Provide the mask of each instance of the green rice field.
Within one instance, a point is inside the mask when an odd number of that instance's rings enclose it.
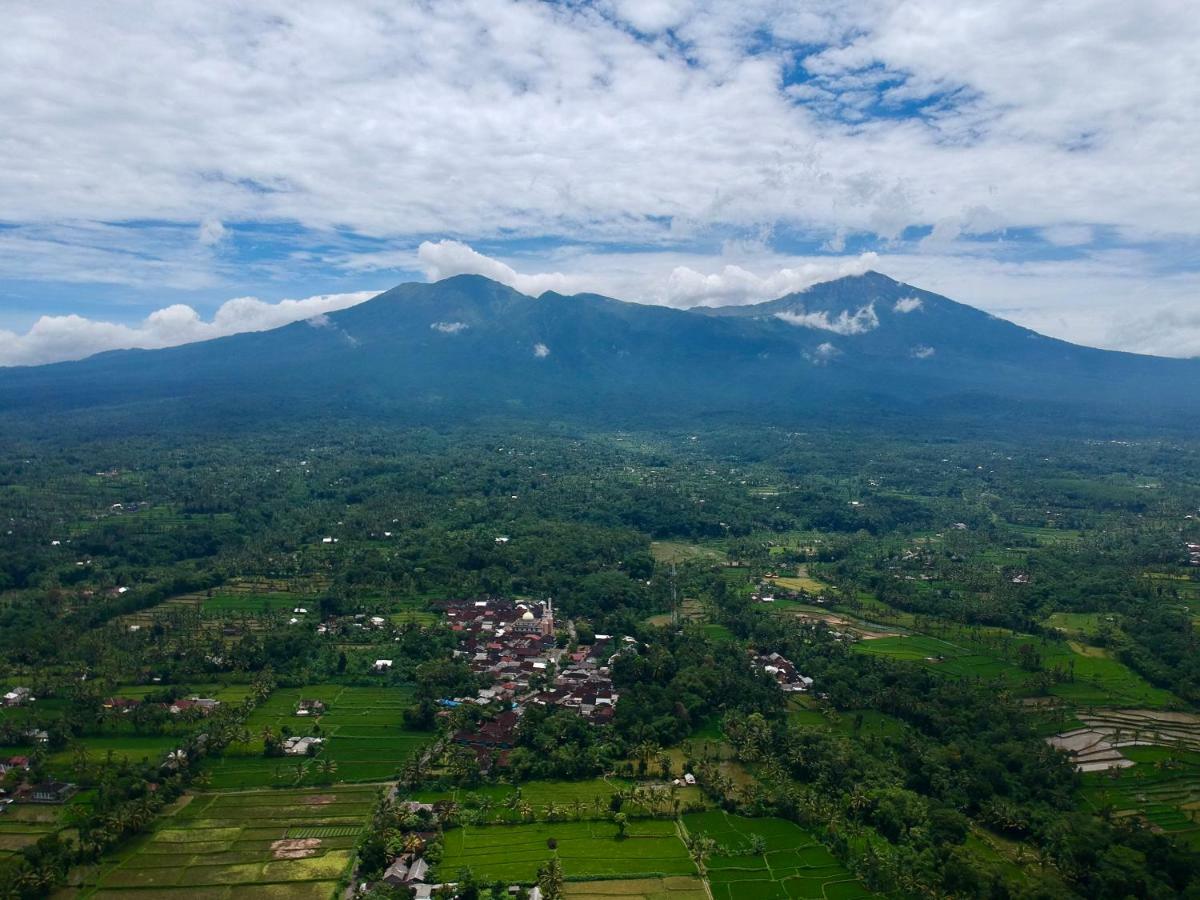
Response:
[[[728,814],[719,810],[683,816],[685,826],[692,835],[703,833],[714,839],[722,849],[707,860],[707,876],[714,900],[768,900],[798,898],[817,900],[849,900],[871,896],[869,892],[810,834],[791,822],[775,818],[751,819]],[[751,835],[762,837],[766,850],[758,855],[751,852]]]
[[[78,896],[102,898],[136,897],[169,900],[202,897],[329,899],[340,878],[350,869],[356,837],[366,824],[377,795],[375,787],[357,786],[323,790],[266,791],[199,795],[161,818],[153,830],[102,860],[99,866],[87,872]],[[298,833],[314,833],[320,837],[296,838]]]
[[[412,703],[411,689],[400,687],[362,687],[325,684],[277,690],[253,712],[247,724],[252,740],[247,744],[232,744],[221,757],[205,762],[212,789],[241,789],[276,785],[309,784],[331,779],[320,766],[320,760],[329,759],[337,766],[331,780],[339,782],[363,782],[389,780],[414,751],[429,739],[429,733],[408,731],[403,724],[403,710]],[[316,725],[326,740],[318,757],[264,757],[262,733],[266,727],[278,731],[285,726],[298,735],[310,734]],[[299,717],[294,714],[299,699],[322,699],[328,711],[320,717]]]
[[[466,826],[445,832],[445,854],[439,871],[450,874],[467,865],[483,881],[499,880],[529,883],[535,881],[538,867],[556,852],[562,864],[564,875],[571,880],[695,875],[695,869],[679,836],[674,822],[666,820],[632,820],[625,838],[618,838],[616,825],[605,821],[510,825]],[[557,842],[557,850],[551,850],[547,842],[552,839]]]
[[[1083,776],[1082,795],[1088,807],[1097,812],[1109,807],[1117,817],[1140,816],[1148,823],[1180,838],[1196,849],[1200,849],[1200,792],[1200,753],[1174,750],[1162,747],[1127,747],[1122,749],[1123,754],[1138,763],[1135,767],[1120,771],[1117,777],[1104,773],[1090,773]]]

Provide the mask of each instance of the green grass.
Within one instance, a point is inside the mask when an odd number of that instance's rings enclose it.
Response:
[[[685,815],[682,820],[688,832],[694,835],[703,833],[715,840],[721,849],[706,862],[708,879],[714,900],[810,898],[814,900],[847,900],[869,896],[869,892],[859,884],[842,864],[808,832],[791,822],[776,818],[751,819],[717,811]],[[754,834],[763,839],[765,851],[757,854],[751,852],[751,841]]]
[[[1117,623],[1106,621],[1116,617],[1109,613],[1097,612],[1082,613],[1074,612],[1054,612],[1042,623],[1049,627],[1058,629],[1069,637],[1090,640],[1095,638],[1099,633],[1103,625],[1107,624],[1111,628],[1115,628]]]
[[[401,765],[432,736],[428,733],[409,731],[403,724],[403,710],[412,703],[411,687],[362,687],[322,684],[277,690],[254,710],[246,724],[252,740],[245,744],[231,744],[222,756],[205,762],[212,789],[233,789],[318,783],[327,778],[318,762],[330,758],[338,767],[332,777],[336,782],[363,782],[387,780],[394,777]],[[268,727],[280,734],[285,727],[298,736],[319,732],[326,740],[319,755],[315,758],[263,756],[263,731]],[[321,699],[326,705],[327,712],[319,717],[297,717],[294,710],[300,699]]]
[[[319,790],[276,791],[198,795],[189,803],[160,818],[152,831],[102,859],[99,866],[83,871],[80,897],[116,897],[123,896],[185,898],[210,895],[229,896],[331,897],[337,883],[352,864],[354,843],[368,819],[377,795],[375,787],[358,786]],[[310,831],[320,842],[311,856],[300,859],[279,859],[271,846],[276,840],[293,839],[299,831]]]
[[[476,876],[486,881],[533,882],[539,866],[557,852],[567,879],[687,875],[696,873],[672,820],[632,820],[625,838],[619,838],[616,825],[605,821],[463,827],[446,831],[444,857],[439,871],[449,878],[462,867],[469,866]],[[552,839],[557,842],[557,850],[553,852],[546,843]]]

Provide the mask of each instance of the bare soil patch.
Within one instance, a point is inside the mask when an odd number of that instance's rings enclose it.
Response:
[[[315,855],[322,842],[319,838],[306,838],[304,839],[283,839],[275,841],[271,844],[272,855],[276,859],[301,859]]]

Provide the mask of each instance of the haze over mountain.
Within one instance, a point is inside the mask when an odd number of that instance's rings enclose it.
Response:
[[[1131,419],[1194,414],[1200,404],[1200,361],[1158,358],[1087,348],[1052,339],[951,300],[872,272],[817,285],[804,292],[749,306],[683,310],[629,303],[591,294],[528,296],[482,276],[462,275],[431,284],[406,283],[354,307],[279,328],[161,350],[112,351],[82,361],[0,371],[0,411],[27,413],[87,409],[155,410],[177,418],[213,414],[312,415],[331,412],[419,418],[510,415],[635,422],[651,417],[710,414],[799,423],[824,416],[842,419],[874,414],[977,415],[999,410]]]

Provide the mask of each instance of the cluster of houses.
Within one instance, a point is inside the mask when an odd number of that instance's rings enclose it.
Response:
[[[285,755],[298,756],[306,756],[316,754],[324,740],[320,737],[304,736],[293,736],[285,739],[282,744],[282,750]]]
[[[609,665],[628,638],[616,643],[611,635],[597,635],[593,643],[570,652],[557,648],[553,603],[519,603],[511,600],[490,598],[479,600],[448,600],[442,609],[449,625],[460,637],[455,656],[466,661],[474,673],[487,676],[492,684],[478,691],[477,696],[445,700],[446,706],[472,703],[482,706],[498,703],[505,708],[501,715],[473,730],[464,730],[455,735],[456,742],[474,748],[481,757],[495,750],[502,756],[511,747],[521,712],[530,704],[561,707],[572,710],[595,725],[611,722],[618,698],[611,681]]]
[[[193,696],[188,698],[180,698],[168,703],[159,703],[158,706],[165,709],[173,715],[195,710],[204,715],[210,714],[220,706],[220,701],[215,699]],[[142,705],[143,701],[135,698],[109,697],[103,701],[102,706],[105,710],[127,714]]]
[[[1200,566],[1200,543],[1188,542],[1186,545],[1190,565],[1195,566]]]
[[[323,715],[326,709],[325,704],[320,699],[302,699],[298,702],[295,715],[303,717]]]
[[[760,668],[777,683],[780,689],[786,692],[797,693],[807,692],[813,684],[813,679],[798,672],[793,663],[777,652],[766,655],[757,655],[753,657],[753,664],[756,668]]]
[[[53,781],[34,783],[24,781],[10,791],[0,787],[0,812],[4,811],[12,802],[38,803],[62,803],[69,799],[77,790],[76,785],[67,782]],[[30,758],[26,756],[11,756],[0,758],[0,776],[7,776],[12,773],[24,778],[31,768]]]

